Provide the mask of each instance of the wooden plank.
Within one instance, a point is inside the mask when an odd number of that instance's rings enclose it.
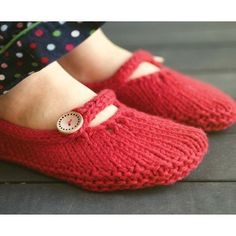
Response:
[[[129,50],[133,51],[139,48],[144,48],[154,53],[154,54],[164,56],[167,60],[168,65],[184,71],[192,71],[215,70],[218,72],[225,71],[236,70],[236,66],[235,62],[236,58],[236,43],[235,39],[236,31],[236,23],[157,23],[108,23],[104,28],[111,38],[113,40]],[[217,44],[218,40],[223,43],[221,45]],[[168,44],[167,46],[159,44],[162,43]],[[182,41],[182,47],[180,44]]]
[[[166,60],[166,65],[174,68],[188,73],[199,72],[203,73],[206,72],[220,72],[218,73],[236,71],[236,48],[231,48],[223,47],[213,48],[183,49],[165,49],[154,47],[148,45],[144,45],[145,49],[149,50],[155,55],[163,56]],[[139,48],[130,47],[131,52]]]
[[[53,214],[62,213],[67,214],[71,213],[78,214],[145,214],[147,213],[158,214],[217,214],[221,213],[228,214],[236,214],[236,182],[230,183],[181,183],[168,187],[156,187],[151,189],[147,189],[135,191],[127,191],[108,193],[95,193],[89,192],[64,184],[26,184],[24,185],[20,184],[0,185],[0,214],[9,213],[13,214],[24,213],[36,213]]]
[[[17,182],[17,183],[32,182],[59,182],[56,179],[48,177],[44,175],[18,165],[12,164],[6,162],[0,161],[0,183]]]
[[[222,133],[214,134],[210,135],[210,145],[209,152],[205,159],[197,170],[185,180],[187,181],[236,181],[236,144],[236,132],[234,133]],[[8,164],[4,162],[0,162],[0,182],[4,183],[7,182],[61,182],[57,180],[52,178],[50,178],[19,166]],[[234,129],[235,132],[235,126]]]
[[[236,134],[236,124],[234,125],[229,128],[225,130],[220,132],[222,135],[229,134]]]
[[[191,47],[191,46],[195,47],[199,45],[209,47],[226,44],[229,46],[236,45],[235,37],[236,33],[236,22],[221,23],[217,22],[213,23],[199,22],[115,22],[107,22],[103,27],[104,32],[115,42],[121,45],[132,46],[155,45],[159,47],[167,47],[176,48],[174,47],[182,48]]]
[[[211,84],[225,92],[235,98],[236,98],[236,72],[234,73],[206,73],[202,72],[198,73],[197,72],[195,73],[191,73],[192,76],[200,80]]]
[[[208,154],[197,170],[192,173],[186,180],[189,181],[236,181],[236,134],[230,134],[226,135],[221,133],[211,134],[209,141],[209,150]]]

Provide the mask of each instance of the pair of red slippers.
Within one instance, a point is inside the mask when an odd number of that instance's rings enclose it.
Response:
[[[230,127],[236,120],[236,104],[234,100],[222,92],[208,84],[192,79],[169,68],[155,61],[152,55],[144,51],[138,51],[117,71],[113,77],[103,82],[87,85],[93,89],[99,91],[98,95],[81,107],[62,115],[57,122],[57,130],[35,130],[18,126],[0,119],[0,150],[1,160],[16,163],[77,185],[89,190],[98,191],[109,191],[125,189],[135,189],[160,185],[168,185],[182,179],[198,166],[208,149],[208,140],[204,131],[218,131]],[[134,80],[127,80],[139,64],[145,61],[149,62],[160,68],[158,72],[144,76]],[[112,104],[118,107],[116,114],[103,123],[95,127],[89,127],[89,124],[101,110]],[[114,90],[119,100],[117,100],[112,90]]]

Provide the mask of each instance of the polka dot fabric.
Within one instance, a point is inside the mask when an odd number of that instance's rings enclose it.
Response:
[[[102,22],[0,22],[0,95],[4,94],[27,76],[41,69],[70,51],[81,43],[103,24]]]

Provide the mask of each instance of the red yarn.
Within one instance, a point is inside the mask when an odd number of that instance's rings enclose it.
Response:
[[[232,125],[236,120],[236,104],[234,100],[216,88],[206,83],[195,80],[190,77],[173,70],[156,61],[152,55],[145,51],[141,50],[134,53],[132,57],[109,79],[102,82],[88,84],[86,85],[96,91],[99,91],[105,88],[113,89],[116,93],[119,100],[129,106],[151,114],[158,115],[163,117],[172,119],[178,122],[190,125],[204,129],[206,131],[215,131],[224,129]],[[128,79],[142,62],[148,62],[153,64],[160,68],[160,71],[131,80]]]
[[[69,135],[62,134],[55,130],[35,130],[18,126],[0,119],[0,155],[2,160],[19,164],[46,174],[80,186],[86,189],[96,191],[108,191],[126,189],[135,189],[159,185],[165,185],[172,184],[188,175],[191,171],[197,167],[203,158],[207,151],[208,144],[206,135],[202,130],[175,123],[172,121],[143,113],[127,107],[116,100],[113,92],[109,90],[105,90],[100,93],[90,101],[86,103],[83,107],[74,109],[82,115],[84,120],[82,128],[78,131]],[[114,104],[119,108],[115,115],[103,123],[95,127],[88,127],[91,120],[102,110],[110,104]]]

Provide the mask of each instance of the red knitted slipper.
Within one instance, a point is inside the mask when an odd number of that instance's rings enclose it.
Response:
[[[148,113],[172,119],[176,121],[204,129],[206,131],[215,131],[224,129],[232,125],[236,120],[236,104],[234,100],[216,88],[206,83],[201,82],[173,70],[156,61],[150,53],[141,50],[134,53],[132,57],[109,79],[98,83],[87,84],[87,86],[96,91],[106,88],[113,89],[116,93],[119,100],[127,105]],[[142,62],[149,62],[160,68],[160,71],[131,80],[127,80]]]
[[[207,151],[208,144],[206,135],[202,130],[178,124],[168,120],[140,112],[119,103],[111,90],[104,90],[82,107],[76,109],[61,116],[57,123],[58,130],[35,130],[18,126],[0,119],[0,155],[2,160],[19,164],[46,174],[80,186],[86,189],[96,191],[108,191],[126,189],[135,189],[159,185],[168,185],[182,179],[198,166]],[[116,105],[119,110],[112,117],[103,123],[95,127],[89,127],[88,124],[94,119],[97,114],[107,106],[112,104]]]

